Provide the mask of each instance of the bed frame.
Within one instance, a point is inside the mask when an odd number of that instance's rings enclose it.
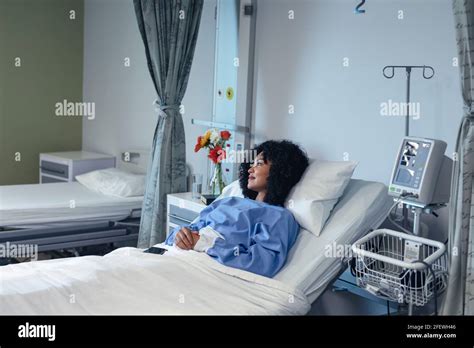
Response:
[[[132,209],[127,217],[119,220],[112,220],[105,218],[101,220],[91,221],[80,221],[60,223],[51,225],[40,224],[36,226],[32,225],[26,226],[0,226],[0,244],[8,243],[18,245],[34,245],[38,247],[37,252],[54,251],[96,245],[128,242],[129,243],[136,243],[138,239],[138,232],[140,224],[140,217],[141,209]]]

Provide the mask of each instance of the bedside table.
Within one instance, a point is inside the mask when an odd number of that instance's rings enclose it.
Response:
[[[183,225],[187,225],[191,223],[199,214],[206,206],[200,199],[192,198],[192,192],[183,193],[167,194],[167,219],[166,236],[168,236],[172,230],[178,226]]]
[[[82,151],[75,151],[71,152],[40,153],[39,166],[40,184],[58,182],[70,182],[75,181],[75,176],[85,173],[100,169],[115,167],[115,157],[97,153]]]

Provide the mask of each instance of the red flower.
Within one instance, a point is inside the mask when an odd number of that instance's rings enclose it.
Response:
[[[194,152],[198,152],[201,148],[201,142],[202,136],[198,136],[197,140],[197,144],[195,145]]]
[[[209,151],[208,159],[209,157],[212,161],[212,162],[216,164],[222,161],[226,156],[226,152],[219,146],[215,146],[214,148]]]
[[[221,131],[220,134],[221,138],[225,141],[229,139],[231,137],[231,133],[229,131],[225,130]]]

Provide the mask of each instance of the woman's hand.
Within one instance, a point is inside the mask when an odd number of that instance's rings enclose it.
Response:
[[[186,227],[182,227],[178,232],[175,237],[175,244],[181,249],[188,250],[192,250],[199,239],[200,237],[197,231],[192,231]]]

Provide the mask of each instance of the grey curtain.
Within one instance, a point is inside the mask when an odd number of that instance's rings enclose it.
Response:
[[[155,106],[158,117],[152,145],[152,152],[147,174],[147,181],[143,204],[138,244],[138,248],[144,248],[163,241],[166,235],[166,197],[168,193],[182,192],[186,191],[185,165],[185,137],[183,121],[179,111],[179,107],[185,93],[190,72],[197,40],[203,5],[203,0],[134,0],[134,6],[139,29],[143,40],[149,70],[157,95]]]
[[[455,21],[462,94],[464,103],[464,114],[459,131],[456,146],[457,159],[454,163],[450,208],[449,249],[450,263],[448,288],[441,312],[446,315],[474,315],[473,256],[474,222],[473,178],[474,174],[474,59],[474,1],[458,0],[453,0],[453,9]]]

